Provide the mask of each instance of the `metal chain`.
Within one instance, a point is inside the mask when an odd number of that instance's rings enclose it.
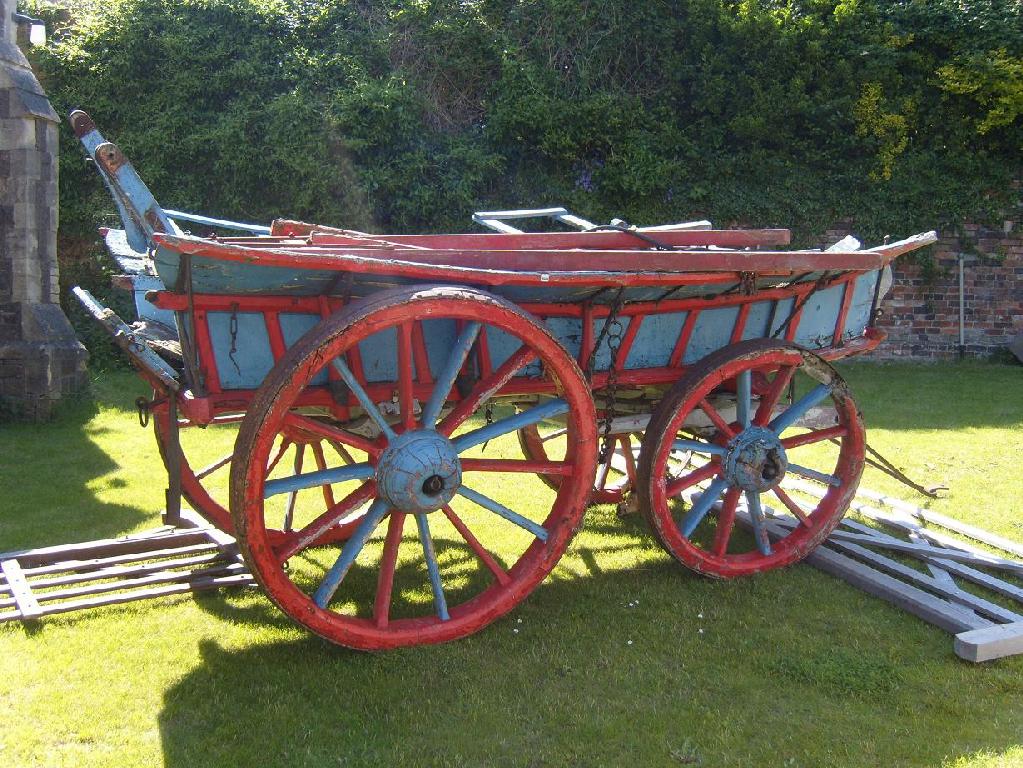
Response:
[[[888,459],[875,449],[864,441],[865,452],[870,455],[864,457],[864,462],[921,494],[934,499],[940,498],[938,491],[949,491],[948,486],[938,485],[932,486],[928,488],[914,481],[898,468]],[[842,445],[839,441],[831,438],[830,442],[836,445]]]
[[[231,345],[229,352],[229,358],[234,366],[236,373],[240,376],[241,372],[237,361],[235,355],[237,351],[236,344],[238,332],[238,314],[239,304],[234,302],[231,306],[231,313],[229,321],[229,329]]]
[[[608,370],[606,402],[605,407],[605,419],[600,452],[600,461],[602,465],[607,462],[613,448],[613,441],[611,437],[612,423],[616,415],[617,385],[617,358],[623,335],[623,327],[620,321],[616,318],[608,321],[612,327],[607,336],[607,343],[611,356],[610,366]]]
[[[493,401],[487,401],[485,408],[485,425],[488,426],[493,423]],[[490,441],[488,440],[483,443],[481,449],[481,453],[485,452]]]
[[[619,318],[619,313],[624,303],[622,299],[623,291],[620,290],[613,303],[601,334],[602,338],[606,338],[607,345],[610,355],[609,367],[607,373],[604,422],[599,459],[602,465],[607,462],[613,449],[613,441],[611,435],[612,423],[616,415],[617,397],[617,372],[618,355],[622,341],[624,328]],[[591,356],[589,365],[591,377],[597,349],[602,339],[598,339]]]

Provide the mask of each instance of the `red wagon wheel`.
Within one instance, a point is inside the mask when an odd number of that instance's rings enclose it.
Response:
[[[612,436],[613,452],[608,455],[607,461],[598,464],[590,499],[591,504],[619,504],[635,484],[636,472],[636,455],[640,446],[636,435],[624,433]],[[538,425],[532,425],[519,431],[518,436],[521,451],[527,458],[543,461],[563,454],[564,430],[559,426],[554,426],[541,432]],[[551,488],[557,489],[561,477],[554,475],[541,475],[541,480]]]
[[[233,534],[234,527],[229,510],[229,478],[238,428],[245,414],[219,414],[213,422],[201,428],[185,419],[179,419],[180,471],[182,494],[192,507],[217,528]],[[278,465],[297,467],[314,466],[324,470],[329,457],[336,455],[348,464],[356,460],[346,446],[315,433],[316,424],[298,414],[293,414],[281,433],[266,469],[268,477]],[[157,405],[153,414],[154,429],[161,457],[170,472],[169,409]],[[321,544],[345,539],[355,526],[348,524],[334,527],[324,533],[316,543]],[[329,483],[320,488],[324,504],[328,506],[334,503]],[[293,494],[288,501],[291,511],[284,523],[294,518],[297,497]]]
[[[864,428],[849,388],[833,368],[819,357],[790,343],[757,339],[716,351],[693,366],[661,400],[647,429],[640,458],[638,487],[640,503],[662,545],[683,564],[701,573],[718,577],[735,577],[791,564],[807,554],[835,528],[853,497],[863,468]],[[826,486],[826,494],[811,505],[797,503],[780,485],[787,474]],[[799,522],[784,536],[769,536],[766,514],[774,509],[793,515]],[[794,382],[807,391],[786,404],[781,399]],[[737,518],[752,531],[751,537],[736,526]],[[694,429],[692,425],[710,423],[714,427]],[[813,422],[806,432],[798,424]]]
[[[474,289],[437,287],[385,290],[350,306],[313,329],[280,360],[257,393],[240,430],[231,477],[231,509],[242,550],[254,574],[272,600],[294,620],[335,643],[367,650],[445,641],[470,634],[513,608],[552,570],[582,518],[595,465],[595,416],[588,388],[576,364],[549,332],[515,305]],[[311,472],[286,469],[265,477],[265,467],[287,416],[323,392],[328,368],[340,374],[345,406],[359,406],[348,421],[322,425],[323,432],[362,449],[364,459]],[[519,429],[562,414],[568,431],[564,458],[544,461],[505,457]],[[275,539],[285,496],[327,483],[335,490],[336,503],[317,517],[296,522],[293,532]],[[342,547],[312,547],[321,532],[361,511],[363,517]],[[487,403],[497,393],[515,393],[515,411],[484,419]],[[563,478],[556,491],[547,488],[537,476],[547,473]],[[350,430],[355,423],[376,432],[356,440]]]

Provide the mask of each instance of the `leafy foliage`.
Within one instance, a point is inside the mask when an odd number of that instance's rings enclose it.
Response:
[[[1020,168],[1023,40],[1020,3],[1001,0],[662,0],[655,2],[532,0],[114,0],[80,6],[36,59],[57,108],[85,107],[108,137],[121,144],[164,205],[257,221],[285,215],[359,228],[414,231],[465,229],[472,209],[562,203],[596,220],[617,216],[643,223],[705,216],[721,224],[791,226],[803,241],[846,219],[867,239],[987,217],[1004,208]],[[62,225],[65,236],[81,236],[112,206],[69,133],[61,146]]]

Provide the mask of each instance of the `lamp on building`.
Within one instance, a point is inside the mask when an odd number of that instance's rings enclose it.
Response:
[[[45,45],[46,39],[45,21],[27,15],[15,12],[13,15],[13,19],[17,24],[29,26],[29,41],[32,46],[40,46]]]

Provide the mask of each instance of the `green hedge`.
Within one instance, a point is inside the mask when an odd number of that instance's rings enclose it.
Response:
[[[396,231],[466,230],[472,209],[561,203],[596,221],[616,215],[642,224],[704,216],[720,224],[790,226],[803,240],[846,218],[867,239],[988,218],[1013,202],[1012,180],[1018,179],[1023,143],[1023,28],[1018,4],[1000,0],[760,0],[663,0],[659,2],[538,0],[417,0],[378,2],[327,0],[109,0],[75,6],[60,19],[49,11],[56,36],[34,57],[57,110],[87,109],[108,137],[122,145],[163,205],[262,223],[280,215],[360,228]],[[61,227],[65,237],[84,237],[113,207],[68,130],[61,148]]]

